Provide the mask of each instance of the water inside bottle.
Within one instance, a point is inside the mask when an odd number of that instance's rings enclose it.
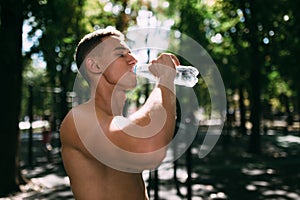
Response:
[[[176,85],[180,85],[188,87],[193,87],[198,81],[197,74],[198,76],[199,72],[195,67],[189,66],[179,66],[176,68],[177,74],[174,81],[174,82]],[[140,76],[148,79],[151,81],[156,81],[157,79],[156,77],[149,72],[148,67],[150,65],[146,64],[142,64],[140,65],[136,65],[134,68],[134,73],[135,73]]]

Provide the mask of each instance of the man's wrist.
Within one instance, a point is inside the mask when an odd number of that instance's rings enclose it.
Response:
[[[158,86],[162,86],[169,89],[169,90],[174,91],[174,79],[176,78],[166,77],[159,77],[157,83]]]

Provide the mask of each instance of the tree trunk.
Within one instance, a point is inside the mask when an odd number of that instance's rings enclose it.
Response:
[[[20,110],[22,75],[22,54],[21,50],[22,46],[22,23],[23,25],[22,1],[14,0],[6,1],[8,0],[0,0],[0,12],[1,16],[0,27],[0,56],[2,75],[0,80],[1,90],[2,112],[0,123],[0,176],[0,196],[4,196],[19,189],[19,160],[18,156],[19,154],[18,150],[19,146],[19,130],[18,126]]]
[[[252,71],[251,74],[250,81],[252,86],[251,107],[251,120],[252,126],[250,140],[249,148],[249,152],[254,153],[260,153],[261,149],[260,138],[260,129],[261,103],[260,98],[261,90],[260,75],[261,77],[259,66],[255,66]]]
[[[240,115],[240,125],[239,130],[240,128],[240,132],[242,135],[246,135],[246,110],[244,102],[245,99],[244,94],[243,87],[240,87],[239,90],[239,94],[240,98],[239,99]]]
[[[262,76],[261,69],[263,66],[263,62],[260,54],[259,47],[259,39],[258,41],[259,32],[257,28],[257,13],[254,12],[259,10],[255,7],[257,3],[254,1],[249,2],[251,10],[251,17],[246,17],[246,23],[249,28],[250,32],[248,36],[248,40],[251,46],[249,50],[250,54],[251,69],[250,73],[251,95],[251,120],[252,126],[249,147],[249,152],[254,153],[260,153],[261,149],[260,138],[260,132],[261,110],[261,102],[260,98],[261,92],[261,80]]]
[[[65,65],[60,73],[60,86],[62,90],[60,94],[60,122],[62,122],[69,110],[67,99],[67,93],[68,89],[70,92],[72,88],[70,88],[68,87],[68,83],[70,83],[71,73],[72,75],[71,66]]]
[[[298,87],[297,98],[298,96],[296,103],[296,109],[295,109],[297,113],[298,111],[298,117],[299,115],[297,123],[298,122],[300,126],[300,87]],[[300,133],[300,127],[298,127],[299,135]]]
[[[128,0],[123,0],[122,3],[122,7],[123,9],[117,19],[116,26],[117,30],[122,31],[120,32],[125,32],[123,31],[127,30],[128,26],[128,22],[130,18],[129,18],[128,14],[125,13],[125,10],[128,4]]]

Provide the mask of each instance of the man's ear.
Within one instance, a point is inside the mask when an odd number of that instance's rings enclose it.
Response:
[[[87,70],[91,72],[92,73],[97,74],[101,74],[103,72],[101,67],[96,63],[94,59],[90,58],[87,58],[85,62]]]

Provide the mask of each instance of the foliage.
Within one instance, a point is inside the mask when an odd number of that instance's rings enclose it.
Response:
[[[76,45],[85,34],[99,28],[103,28],[109,26],[117,26],[117,24],[121,24],[127,20],[120,17],[126,7],[126,1],[116,1],[112,3],[104,1],[91,1],[79,0],[75,1],[69,0],[60,0],[56,1],[38,1],[31,4],[28,14],[30,24],[33,29],[29,32],[29,36],[33,37],[37,31],[42,32],[41,36],[31,49],[27,54],[27,58],[32,54],[37,53],[42,56],[46,63],[47,76],[48,82],[48,87],[56,88],[60,88],[60,98],[57,99],[57,95],[53,91],[52,98],[52,103],[55,104],[59,103],[52,112],[54,112],[55,118],[62,119],[72,105],[67,101],[68,97],[67,95],[69,91],[72,91],[73,83],[76,75],[77,69],[75,65],[73,57]],[[64,8],[64,12],[61,12],[61,8]]]
[[[295,76],[299,71],[297,58],[292,60],[293,53],[299,50],[299,39],[297,29],[292,29],[300,19],[295,8],[298,3],[289,3],[285,0],[279,1],[275,3],[270,1],[258,2],[228,0],[230,1],[208,1],[188,0],[184,1],[172,0],[160,2],[156,5],[152,2],[127,1],[87,1],[83,0],[71,1],[40,1],[28,3],[27,18],[34,18],[31,22],[32,29],[30,37],[40,29],[43,34],[29,53],[38,53],[43,56],[47,65],[47,77],[49,87],[58,87],[63,90],[61,99],[66,99],[66,92],[72,90],[72,83],[75,76],[73,58],[74,49],[79,39],[86,33],[98,28],[103,28],[111,25],[123,30],[134,23],[135,18],[139,9],[144,8],[152,10],[156,15],[174,19],[175,23],[174,29],[178,29],[200,43],[210,54],[218,66],[229,94],[240,88],[251,96],[264,97],[264,102],[268,102],[277,107],[281,107],[279,97],[282,93],[290,97],[297,95],[299,79]],[[201,106],[209,105],[209,96],[203,91],[207,90],[204,82],[201,78],[195,90],[198,95]],[[60,112],[57,117],[62,118],[70,105],[66,102],[64,108],[60,108],[55,112]],[[254,99],[250,101],[255,106]],[[64,8],[64,12],[60,12],[61,8]],[[260,110],[254,106],[253,110]],[[287,21],[286,16],[290,18]],[[275,104],[271,102],[279,102]]]
[[[28,109],[29,90],[29,86],[33,86],[33,112],[35,115],[36,119],[40,118],[44,116],[50,115],[50,111],[53,107],[52,106],[53,102],[52,101],[51,94],[49,91],[49,87],[48,85],[49,81],[47,78],[46,73],[46,69],[39,67],[34,67],[31,61],[30,63],[25,64],[25,67],[23,73],[23,78],[24,78],[22,92],[23,95],[21,107],[21,111],[20,120],[24,120],[28,114]]]
[[[294,8],[297,3],[288,3],[284,0],[273,3],[267,1],[254,4],[248,1],[203,1],[191,0],[183,1],[171,0],[167,2],[159,2],[156,6],[152,3],[143,3],[136,1],[90,1],[79,0],[75,1],[58,1],[54,2],[38,1],[30,6],[29,18],[33,18],[31,36],[38,30],[42,30],[42,35],[38,43],[32,48],[30,53],[37,52],[42,55],[47,63],[47,74],[51,87],[63,87],[67,91],[72,89],[72,84],[74,66],[73,59],[74,48],[79,39],[86,33],[98,28],[102,28],[110,25],[118,26],[121,22],[125,24],[125,28],[134,23],[138,10],[142,7],[152,10],[156,15],[170,17],[175,20],[175,28],[197,40],[211,55],[218,66],[227,89],[235,90],[240,87],[246,89],[249,94],[256,91],[250,80],[253,67],[259,65],[258,70],[261,77],[261,91],[259,95],[263,97],[265,102],[270,102],[279,99],[280,92],[291,97],[297,94],[297,85],[299,81],[295,76],[298,72],[297,59],[292,59],[294,52],[298,50],[299,42],[297,29],[292,29],[296,24],[299,16]],[[202,101],[209,102],[209,97],[204,95],[205,83],[200,78],[199,85],[194,88]],[[64,12],[59,12],[61,7],[65,8]],[[279,90],[284,84],[286,89]],[[254,60],[253,54],[259,59]],[[288,21],[283,17],[288,16]]]
[[[295,67],[298,62],[298,58],[291,58],[299,48],[299,34],[298,29],[291,29],[299,19],[299,15],[294,8],[299,3],[292,3],[285,0],[275,2],[267,1],[236,1],[232,0],[226,1],[197,1],[191,0],[180,2],[174,0],[170,0],[171,7],[179,11],[181,20],[178,26],[179,30],[183,31],[193,37],[209,51],[218,66],[229,94],[233,90],[246,91],[250,96],[251,121],[253,125],[252,132],[256,146],[251,149],[259,149],[259,140],[261,108],[262,96],[264,101],[273,106],[272,110],[283,107],[285,111],[290,112],[286,108],[286,101],[282,101],[282,95],[289,97],[295,96],[297,90],[291,89],[297,87],[298,79],[292,75],[299,74],[299,68]],[[240,93],[241,99],[244,92]],[[246,115],[244,112],[240,115]]]

